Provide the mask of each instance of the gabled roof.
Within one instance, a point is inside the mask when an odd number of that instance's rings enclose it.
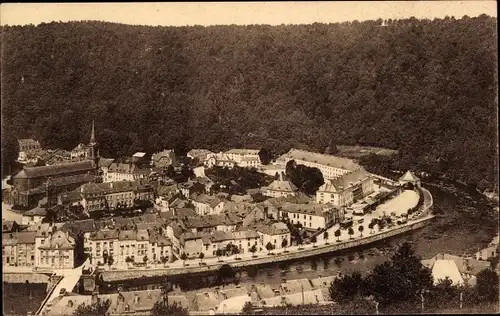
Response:
[[[101,167],[105,167],[109,168],[109,166],[113,163],[115,159],[109,158],[100,158],[99,160],[99,164]]]
[[[117,239],[119,235],[119,233],[118,231],[114,229],[109,229],[105,228],[92,233],[90,238],[93,240],[110,240]]]
[[[456,264],[453,260],[437,260],[434,264],[432,270],[432,274],[434,279],[434,283],[437,284],[439,280],[443,280],[447,277],[452,281],[454,285],[464,284],[464,281]]]
[[[192,198],[193,201],[204,204],[209,205],[212,207],[215,207],[221,203],[222,201],[216,197],[207,195],[208,194],[201,194]]]
[[[295,149],[291,149],[289,152],[281,156],[279,159],[282,160],[292,159],[298,161],[302,160],[311,163],[317,163],[317,164],[336,168],[340,169],[351,170],[353,171],[359,169],[361,166],[350,159],[329,155],[311,152]]]
[[[293,193],[297,191],[298,190],[296,186],[290,181],[281,179],[273,181],[267,188],[270,191],[276,191]]]
[[[60,230],[58,230],[53,234],[48,237],[48,242],[43,243],[39,248],[42,249],[65,249],[69,250],[75,248],[75,240],[64,232]]]
[[[362,168],[361,168],[343,175],[335,179],[327,181],[318,189],[318,192],[329,192],[331,193],[340,192],[366,179],[371,176]]]
[[[68,173],[79,172],[92,171],[95,169],[91,160],[85,160],[83,161],[65,163],[47,166],[31,167],[27,167],[22,170],[17,174],[12,177],[14,178],[33,178],[55,176],[62,175]]]
[[[404,181],[410,182],[419,181],[420,179],[413,174],[409,169],[399,180]]]
[[[46,208],[38,206],[24,213],[23,215],[30,216],[45,216],[47,213]]]
[[[271,235],[279,235],[291,233],[290,232],[288,228],[284,223],[280,222],[276,222],[270,225],[261,224],[256,227],[256,230],[264,234]]]
[[[224,153],[229,154],[247,155],[258,155],[258,154],[260,150],[256,149],[231,149],[227,151]]]

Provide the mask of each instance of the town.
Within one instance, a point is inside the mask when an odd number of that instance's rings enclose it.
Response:
[[[61,293],[71,292],[80,279],[108,273],[111,279],[114,273],[127,272],[129,276],[189,273],[190,269],[217,268],[223,264],[252,266],[257,261],[278,262],[294,256],[306,257],[316,250],[333,251],[343,244],[356,246],[375,238],[385,238],[398,229],[412,227],[412,223],[425,224],[432,216],[432,197],[415,174],[408,171],[395,181],[368,172],[352,159],[294,149],[274,159],[265,150],[249,149],[231,149],[225,152],[214,153],[204,149],[192,149],[183,157],[178,157],[173,150],[166,149],[149,155],[140,151],[129,158],[100,158],[98,142],[92,122],[89,144],[79,144],[70,152],[42,149],[40,143],[32,139],[19,140],[19,161],[24,164],[24,168],[12,176],[3,192],[3,257],[4,273],[29,272],[60,274],[50,296],[56,303],[49,302],[40,310],[49,315],[62,309],[69,314],[78,304],[67,304],[73,297]],[[477,254],[476,259],[484,260],[496,256],[497,243]],[[227,305],[224,299],[207,305],[200,311],[220,310],[220,306]],[[300,190],[291,180],[306,175]],[[312,185],[315,194],[309,194],[312,179],[316,177],[319,170],[321,180]],[[85,292],[99,293],[95,282]],[[238,302],[237,313],[249,299]],[[328,287],[320,287],[309,292],[325,291]],[[488,262],[474,260],[486,267]],[[325,302],[314,293],[315,300]],[[432,263],[441,261],[437,257]]]

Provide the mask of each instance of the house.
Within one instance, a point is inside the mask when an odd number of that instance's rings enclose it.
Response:
[[[27,157],[27,152],[32,151],[40,150],[41,146],[39,142],[33,139],[19,139],[18,141],[19,149],[19,153],[18,160],[21,161],[25,161]]]
[[[28,225],[28,226],[37,224],[42,222],[42,221],[45,217],[47,213],[47,209],[44,207],[38,206],[22,214],[22,225]]]
[[[324,184],[319,188],[316,194],[316,201],[319,203],[331,203],[338,207],[348,206],[374,192],[374,177],[361,168],[354,171],[343,174],[334,179],[326,180]]]
[[[196,212],[201,216],[212,214],[220,214],[224,205],[224,201],[223,201],[216,197],[210,196],[206,194],[201,194],[190,199],[190,200],[195,207]]]
[[[216,154],[208,154],[206,159],[204,163],[206,167],[211,168],[215,166],[222,167],[226,167],[230,169],[234,168],[234,167],[237,163],[233,160],[232,160],[224,153],[220,153]]]
[[[83,143],[79,143],[71,152],[71,159],[78,158],[90,159],[92,154],[92,147],[84,144]]]
[[[2,244],[3,248],[2,257],[2,261],[5,266],[27,266],[29,267],[36,266],[36,259],[35,261],[36,251],[35,242],[36,232],[13,232],[9,233],[2,233]]]
[[[453,285],[464,285],[464,280],[456,264],[453,260],[444,260],[438,259],[434,264],[432,268],[432,275],[434,280],[434,284],[438,284],[442,280],[447,278],[452,281]]]
[[[274,246],[274,249],[278,249],[283,248],[284,240],[286,240],[286,244],[287,246],[291,245],[291,235],[289,230],[285,223],[279,222],[275,222],[273,223],[263,224],[257,225],[256,230],[259,235],[260,239],[260,247],[259,251],[266,249],[268,243]]]
[[[409,169],[400,179],[399,177],[399,182],[402,186],[406,185],[411,184],[417,187],[420,187],[421,183],[420,179],[412,172]]]
[[[499,246],[499,237],[498,235],[493,238],[493,239],[487,247],[481,250],[480,250],[475,254],[476,260],[487,260],[491,258],[495,257],[499,255],[499,250],[498,252]]]
[[[250,149],[231,149],[224,153],[228,159],[235,162],[238,166],[243,167],[257,167],[261,165],[260,159],[258,154],[260,150]]]
[[[282,174],[281,173],[279,179],[273,181],[267,188],[267,190],[265,190],[264,195],[272,197],[278,197],[282,196],[287,197],[285,196],[293,195],[292,196],[297,194],[298,189],[291,181],[284,179]]]
[[[192,149],[187,153],[187,157],[188,157],[194,160],[196,159],[201,162],[205,161],[208,157],[206,156],[213,154],[215,154],[209,150],[205,149]]]
[[[447,254],[438,254],[430,259],[422,260],[422,264],[432,270],[436,262],[440,260],[449,261],[449,260],[453,261],[458,269],[463,280],[465,282],[472,286],[475,284],[477,274],[483,270],[491,267],[491,263],[487,261],[477,260],[470,258],[466,257]],[[436,271],[436,276],[441,278],[445,276],[446,268],[449,263],[440,263],[441,267],[439,265]],[[440,272],[444,270],[443,274]]]
[[[147,178],[151,172],[151,171],[148,167],[142,166],[138,163],[137,164],[138,160],[143,153],[136,153],[137,157],[134,157],[132,161],[125,162],[115,161],[109,165],[107,170],[106,177],[102,180],[105,182],[128,181],[135,181]]]
[[[72,269],[75,265],[75,253],[76,243],[74,238],[69,235],[70,234],[54,227],[53,231],[49,231],[47,235],[42,237],[36,236],[35,243],[36,243],[37,251],[39,252],[37,266],[40,267],[66,269]]]
[[[175,166],[177,164],[175,152],[173,149],[171,150],[164,149],[163,151],[153,154],[151,158],[151,162],[152,166],[159,168],[166,168],[171,165]]]
[[[345,174],[361,168],[360,165],[349,159],[339,157],[325,154],[315,153],[296,149],[292,149],[288,152],[281,156],[277,160],[277,164],[285,167],[289,160],[294,160],[297,164],[301,164],[310,167],[318,168],[322,173],[325,180],[331,180]]]
[[[341,209],[337,208],[330,204],[298,204],[286,202],[281,208],[280,214],[281,218],[287,217],[292,224],[301,224],[304,229],[314,230],[325,229],[336,223],[343,221],[346,213]]]

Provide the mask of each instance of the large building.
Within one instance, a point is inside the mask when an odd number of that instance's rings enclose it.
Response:
[[[19,149],[19,153],[18,160],[22,162],[26,160],[27,158],[27,153],[31,151],[41,150],[41,146],[39,142],[35,140],[31,139],[19,139],[18,141]]]
[[[315,153],[296,149],[292,149],[288,152],[277,159],[277,164],[286,165],[289,161],[294,160],[297,164],[301,164],[310,167],[318,168],[322,173],[325,180],[331,180],[350,172],[360,169],[362,167],[349,159],[325,154]]]
[[[90,149],[90,156],[88,160],[64,163],[46,166],[26,167],[13,176],[13,189],[11,193],[12,202],[16,205],[27,208],[35,206],[42,197],[47,196],[49,205],[54,201],[57,201],[57,195],[61,193],[73,190],[84,183],[95,180],[94,176],[98,174],[98,155],[96,155],[97,145],[94,129],[94,123],[92,123],[92,128],[90,141],[89,145]]]
[[[374,177],[362,168],[342,175],[334,179],[329,180],[325,180],[325,182],[318,190],[316,194],[316,201],[319,203],[332,203],[334,206],[339,207],[349,206],[357,201],[374,192]]]
[[[48,195],[51,200],[57,199],[57,194],[73,190],[85,183],[94,180],[94,176],[96,172],[96,167],[93,161],[89,160],[48,166],[32,167],[26,167],[12,177],[13,183],[13,187],[11,193],[12,202],[16,205],[29,208],[37,205],[40,199]]]
[[[151,158],[151,163],[154,167],[159,168],[166,168],[171,165],[174,166],[177,164],[175,152],[173,149],[169,150],[166,149],[162,151],[154,154],[153,154]]]

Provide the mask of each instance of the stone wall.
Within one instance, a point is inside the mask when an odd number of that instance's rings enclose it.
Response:
[[[30,283],[49,283],[50,281],[50,276],[48,275],[36,273],[4,273],[3,276],[3,282],[10,283],[26,283],[27,280]]]

